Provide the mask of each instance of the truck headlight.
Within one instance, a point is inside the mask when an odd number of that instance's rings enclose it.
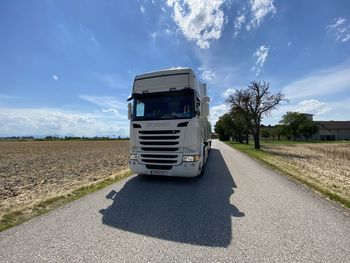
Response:
[[[137,155],[135,154],[130,154],[129,159],[132,160],[136,160],[137,159]]]
[[[184,155],[183,158],[183,162],[195,162],[200,160],[200,155]]]

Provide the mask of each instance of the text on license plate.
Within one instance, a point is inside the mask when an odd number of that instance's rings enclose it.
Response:
[[[153,175],[167,175],[167,171],[157,170],[152,170],[151,173]]]

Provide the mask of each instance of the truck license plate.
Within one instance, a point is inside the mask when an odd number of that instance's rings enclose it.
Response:
[[[167,172],[166,171],[158,170],[152,170],[151,173],[153,175],[167,175]]]

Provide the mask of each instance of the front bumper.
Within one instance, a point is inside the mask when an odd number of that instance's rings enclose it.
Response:
[[[194,177],[199,175],[200,173],[200,162],[182,162],[180,165],[176,165],[172,166],[172,168],[168,170],[160,170],[166,172],[165,176],[186,177]],[[142,164],[141,164],[136,160],[130,160],[129,162],[131,171],[134,173],[140,174],[144,174],[153,175],[153,171],[159,171],[146,168],[146,165]]]

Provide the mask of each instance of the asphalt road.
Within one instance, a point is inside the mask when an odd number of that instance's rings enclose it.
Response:
[[[203,177],[191,179],[134,176],[69,204],[47,214],[33,219],[21,225],[0,233],[0,262],[7,262],[350,262],[350,213],[337,205],[321,197],[302,186],[264,167],[221,142],[214,141],[210,157]]]

